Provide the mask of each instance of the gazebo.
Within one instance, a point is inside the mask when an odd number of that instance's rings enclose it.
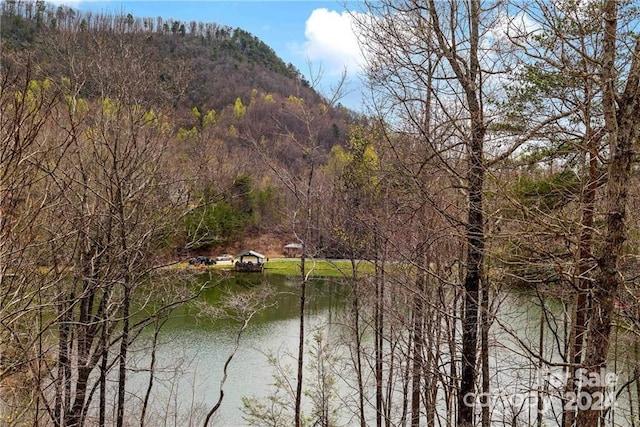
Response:
[[[239,272],[262,272],[264,267],[264,262],[265,256],[255,251],[251,250],[247,250],[235,256],[238,260],[235,264],[235,270]],[[249,258],[249,261],[245,261],[246,258]],[[252,260],[255,259],[255,262]]]
[[[291,257],[297,257],[301,255],[303,250],[303,245],[300,243],[290,243],[284,246],[285,257],[286,256],[287,257],[293,258]]]

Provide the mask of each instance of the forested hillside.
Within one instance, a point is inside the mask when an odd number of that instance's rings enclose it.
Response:
[[[68,50],[67,54],[79,53],[92,44],[92,40],[96,34],[116,34],[122,44],[139,43],[160,62],[167,62],[167,68],[163,77],[167,85],[175,83],[173,95],[176,106],[184,108],[214,109],[219,110],[233,103],[237,97],[247,100],[253,88],[266,93],[275,93],[285,96],[296,94],[318,103],[320,99],[295,67],[282,61],[269,46],[240,28],[233,29],[213,23],[193,22],[189,23],[159,18],[141,18],[130,15],[114,15],[82,13],[68,7],[48,5],[43,2],[12,2],[3,2],[2,29],[2,39],[5,47],[13,49],[28,49],[33,51],[44,72],[53,75],[68,75],[71,64],[58,60],[46,49],[47,43],[60,41],[64,34],[80,34],[72,44],[60,45]],[[95,96],[90,81],[83,95]]]
[[[2,72],[0,78],[0,409],[10,424],[58,426],[151,424],[172,419],[176,425],[209,425],[221,407],[228,369],[245,331],[260,311],[276,306],[281,295],[295,295],[295,354],[268,358],[274,370],[271,394],[240,399],[244,421],[251,425],[501,426],[634,427],[640,413],[640,172],[637,155],[640,139],[640,12],[633,2],[612,0],[502,1],[381,1],[357,3],[363,9],[349,15],[366,58],[363,70],[373,107],[370,117],[357,117],[315,92],[294,68],[278,59],[271,49],[245,31],[196,22],[82,14],[66,8],[21,1],[2,2]],[[190,319],[191,311],[208,318],[223,318],[238,326],[214,396],[198,396],[196,367],[188,405],[162,397],[160,390],[176,390],[179,370],[184,359],[170,360],[173,371],[156,368],[164,324],[176,313]],[[277,260],[291,267],[278,295],[267,284],[270,270],[246,287],[240,276],[219,274],[217,267],[175,268],[175,262],[193,254],[211,254],[248,236],[274,233],[296,243],[298,260]],[[337,301],[326,314],[316,310],[310,323],[311,289]],[[236,290],[205,300],[202,294],[225,283]],[[144,387],[134,389],[131,376],[144,372]],[[330,267],[324,282],[313,280],[321,265]],[[334,265],[322,258],[344,258]]]
[[[166,150],[171,153],[171,162],[163,167],[163,174],[183,183],[190,203],[197,207],[175,229],[173,251],[184,257],[190,250],[207,251],[229,243],[245,234],[279,229],[284,203],[270,164],[275,162],[298,174],[304,166],[298,141],[309,137],[308,120],[297,117],[297,110],[303,103],[313,122],[313,133],[318,145],[315,163],[323,162],[334,145],[344,145],[356,117],[344,108],[329,104],[325,98],[313,90],[295,67],[282,61],[272,49],[246,31],[210,23],[173,21],[169,19],[81,13],[67,7],[47,5],[43,2],[2,2],[2,24],[3,58],[6,80],[26,70],[33,81],[51,82],[50,91],[87,107],[89,116],[106,101],[131,105],[163,116],[167,133]],[[258,143],[264,146],[262,157],[254,148]]]

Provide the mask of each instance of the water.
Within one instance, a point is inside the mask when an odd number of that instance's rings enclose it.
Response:
[[[202,425],[205,416],[218,399],[224,364],[233,350],[241,323],[230,320],[212,320],[210,316],[197,316],[198,309],[194,307],[175,312],[160,334],[157,352],[157,371],[146,425],[159,426],[179,426]],[[238,349],[228,368],[223,401],[214,419],[214,425],[227,426],[247,425],[242,409],[244,397],[262,399],[274,394],[274,373],[280,371],[282,380],[294,388],[299,326],[299,279],[280,276],[249,275],[228,280],[220,287],[206,292],[199,301],[209,307],[219,306],[227,292],[246,292],[260,288],[260,277],[266,277],[275,293],[269,300],[275,305],[255,315],[242,335]],[[500,306],[500,315],[492,327],[491,339],[492,392],[498,404],[492,408],[492,425],[510,425],[515,415],[524,426],[535,423],[535,400],[526,402],[534,411],[523,409],[523,399],[539,379],[536,364],[522,349],[523,340],[534,350],[539,344],[540,306],[530,293],[514,292],[505,296]],[[313,343],[314,331],[321,331],[324,337],[339,337],[344,330],[340,323],[345,308],[344,287],[335,281],[315,280],[308,285],[306,328],[307,348]],[[149,349],[143,348],[133,353],[140,371],[131,375],[130,390],[132,413],[136,411],[136,401],[140,402],[148,383]],[[629,426],[628,401],[623,394],[613,412],[615,420],[608,425]],[[550,425],[557,425],[559,400],[547,399],[549,404],[545,410],[545,421]],[[546,303],[553,314],[561,315],[563,307],[559,302],[551,300]],[[630,372],[623,360],[614,362],[624,381]],[[555,337],[547,327],[544,341],[547,349],[553,349]],[[343,398],[351,395],[348,382],[338,384]],[[339,416],[342,425],[350,425],[352,412]],[[547,350],[546,358],[559,361],[557,351]],[[305,380],[307,384],[313,380],[308,365]],[[306,395],[304,410],[310,412],[310,398]],[[364,336],[365,346],[371,349],[371,337]],[[277,360],[277,366],[269,361],[269,354]],[[284,397],[293,406],[291,395]],[[445,409],[441,401],[439,411]]]
[[[162,330],[157,351],[157,378],[150,403],[151,410],[147,419],[148,425],[167,426],[201,425],[205,415],[218,399],[224,364],[233,350],[242,323],[234,320],[213,320],[207,316],[196,316],[197,307],[176,312]],[[218,304],[228,292],[246,292],[260,287],[260,277],[269,277],[269,285],[276,294],[269,299],[274,305],[254,315],[241,337],[239,346],[228,368],[222,404],[215,417],[215,425],[233,426],[246,424],[241,410],[243,396],[263,397],[270,394],[275,367],[269,362],[269,355],[275,356],[283,368],[288,366],[295,373],[299,328],[299,279],[280,276],[266,276],[247,274],[240,279],[228,281],[218,288],[205,292],[201,300],[212,305]],[[312,280],[307,287],[306,319],[308,336],[320,328],[326,331],[332,317],[344,307],[343,287],[334,281]],[[148,372],[138,372],[131,377],[131,396],[143,396],[147,388]],[[148,347],[136,352],[136,365],[143,369],[149,367]],[[295,375],[289,379],[295,384]]]

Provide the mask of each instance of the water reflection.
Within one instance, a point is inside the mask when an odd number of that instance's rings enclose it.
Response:
[[[158,380],[155,386],[147,425],[201,425],[206,413],[218,399],[223,367],[236,340],[239,324],[229,319],[222,320],[200,315],[196,304],[175,312],[162,330],[158,352]],[[205,282],[215,285],[203,293],[199,302],[213,307],[220,305],[227,294],[238,292],[250,292],[261,287],[265,278],[274,292],[272,301],[277,304],[255,315],[242,337],[240,347],[229,367],[224,399],[215,421],[217,425],[231,426],[246,425],[241,409],[243,396],[267,397],[272,391],[274,367],[268,360],[268,355],[275,355],[282,365],[294,367],[299,325],[299,279],[274,275],[232,275],[222,278],[205,274],[196,278],[194,285]],[[541,331],[545,358],[559,363],[562,359],[558,347],[564,339],[563,323],[567,308],[558,300],[548,299],[543,302],[548,311],[544,328],[540,327],[543,313],[540,301],[530,292],[512,291],[501,296],[499,315],[491,328],[491,388],[498,404],[492,408],[492,425],[509,425],[517,419],[522,425],[535,425],[537,410],[537,395],[532,392],[540,381],[539,372],[549,368],[539,366],[535,358],[524,349],[539,349]],[[310,340],[315,329],[338,337],[343,330],[341,324],[346,305],[346,287],[335,280],[313,280],[308,287],[307,312],[307,336]],[[628,399],[623,395],[618,398],[616,407],[608,413],[608,425],[631,426]],[[618,353],[629,355],[621,344],[614,352],[610,367],[625,381],[632,371],[629,358],[615,357]],[[556,399],[546,399],[544,422],[548,425],[559,425],[561,418],[561,401]],[[148,372],[134,374],[131,395],[142,395],[147,385]],[[148,349],[140,349],[138,365],[144,369],[149,363]],[[347,399],[350,392],[347,380],[342,382]],[[556,391],[546,389],[551,394],[562,395],[561,385]],[[528,396],[526,401],[513,397]],[[289,381],[296,382],[292,374]],[[364,336],[365,342],[372,337]]]
[[[195,304],[175,311],[160,333],[157,355],[158,377],[149,411],[148,425],[200,425],[206,413],[218,399],[223,367],[234,345],[240,326],[239,322],[228,319],[216,319],[203,314]],[[259,275],[247,273],[227,276],[221,281],[219,276],[204,274],[196,278],[196,282],[210,281],[214,286],[203,293],[199,301],[212,306],[219,305],[229,293],[248,292],[265,285],[262,280],[268,278],[267,285],[273,289],[272,306],[256,314],[243,334],[238,351],[228,368],[228,378],[224,388],[224,398],[215,420],[217,425],[233,426],[246,424],[241,416],[242,396],[267,396],[273,381],[273,368],[268,361],[268,354],[276,355],[284,364],[294,366],[299,327],[299,279],[276,275]],[[344,287],[335,280],[313,279],[307,287],[306,316],[308,336],[312,337],[312,331],[320,328],[327,329],[332,322],[332,317],[345,309]],[[132,377],[131,394],[141,396],[147,385],[148,373],[139,372]],[[138,353],[137,365],[142,368],[149,365],[148,351],[141,349]]]

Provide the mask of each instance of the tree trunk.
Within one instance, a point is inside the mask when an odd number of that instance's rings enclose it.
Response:
[[[416,282],[416,291],[414,296],[413,309],[413,361],[412,380],[411,411],[411,427],[420,427],[420,414],[421,388],[423,367],[424,329],[424,310],[423,301],[425,289],[426,274],[423,270],[419,270]],[[423,268],[428,268],[428,264],[425,261],[424,248],[420,248],[418,256]]]
[[[299,335],[298,352],[297,373],[297,377],[295,401],[295,427],[301,427],[302,423],[301,414],[301,408],[302,386],[303,381],[304,355],[304,344],[305,322],[304,316],[305,314],[306,287],[307,281],[305,267],[305,257],[304,253],[305,249],[303,245],[303,254],[301,257],[301,263],[300,267],[301,271],[300,307],[299,314]]]
[[[474,392],[476,376],[476,361],[478,326],[478,301],[485,241],[484,232],[483,205],[483,184],[484,178],[483,155],[483,142],[485,129],[479,105],[473,97],[470,103],[472,118],[472,136],[469,154],[469,170],[467,179],[469,190],[467,229],[466,237],[467,245],[466,275],[464,285],[465,292],[463,321],[462,358],[461,374],[462,378],[459,399],[459,410],[458,425],[462,427],[469,427],[473,425],[473,408],[464,404],[464,397]]]
[[[490,326],[489,313],[489,293],[488,280],[485,280],[482,287],[481,310],[480,319],[481,317],[481,357],[482,379],[482,412],[481,416],[482,423],[482,427],[490,427],[490,408],[489,404],[490,380],[489,357],[489,330]]]
[[[634,157],[633,144],[638,139],[640,128],[637,118],[640,112],[640,38],[636,42],[633,59],[623,95],[617,97],[615,87],[617,78],[615,64],[617,29],[617,11],[618,5],[616,0],[606,0],[603,11],[604,29],[602,72],[602,97],[606,131],[611,153],[608,169],[605,207],[607,212],[605,238],[602,254],[597,261],[598,267],[593,293],[593,312],[589,325],[588,334],[589,340],[585,351],[586,355],[584,364],[588,375],[594,375],[599,381],[597,385],[587,384],[581,392],[589,394],[594,402],[594,393],[604,393],[606,388],[605,379],[601,375],[606,369],[606,359],[610,343],[611,323],[614,305],[621,279],[618,265],[627,231],[625,220],[631,165]],[[591,408],[578,412],[577,423],[580,427],[598,427],[603,413],[602,408]]]
[[[584,114],[587,127],[585,134],[585,142],[587,150],[589,172],[587,185],[583,194],[583,205],[576,277],[577,294],[573,325],[569,344],[573,347],[568,357],[574,364],[567,379],[567,392],[577,392],[573,378],[576,378],[576,372],[582,363],[584,342],[586,338],[589,303],[588,296],[592,285],[588,273],[592,266],[592,245],[595,205],[595,198],[599,180],[597,143],[598,137],[594,132],[590,124],[591,116],[591,90],[587,90],[589,94],[585,102],[585,109]],[[564,411],[562,426],[572,426],[575,415],[575,411]],[[584,85],[590,85],[589,81]]]
[[[141,411],[140,420],[140,427],[144,427],[145,423],[146,413],[148,409],[150,399],[152,390],[154,384],[154,380],[156,371],[156,363],[158,342],[158,338],[160,331],[161,325],[156,320],[155,327],[152,341],[151,350],[151,355],[149,369],[149,378],[147,388],[145,394]]]
[[[472,402],[477,374],[477,357],[479,293],[485,244],[483,195],[484,177],[483,150],[486,127],[482,102],[481,68],[479,59],[480,21],[481,6],[479,0],[470,0],[469,5],[468,63],[461,62],[458,50],[460,46],[451,43],[445,35],[435,2],[431,0],[429,5],[432,22],[440,48],[446,58],[463,90],[466,107],[470,116],[471,131],[466,143],[468,167],[466,182],[468,194],[468,209],[466,229],[466,273],[464,281],[464,304],[462,320],[462,332],[461,379],[458,397],[458,427],[469,427],[473,425],[474,407],[464,402]],[[453,29],[457,23],[449,22]]]
[[[374,314],[375,342],[374,346],[375,358],[375,372],[376,394],[375,400],[376,414],[376,427],[382,427],[382,422],[384,417],[383,398],[383,371],[382,367],[383,355],[383,298],[384,294],[380,268],[378,259],[375,263],[375,301]]]
[[[360,308],[360,292],[358,284],[357,270],[356,269],[355,260],[352,256],[351,260],[352,276],[353,308],[355,339],[355,354],[356,372],[358,388],[358,406],[360,422],[360,427],[366,427],[366,421],[364,409],[364,401],[365,397],[364,392],[364,387],[362,361],[362,347],[360,331],[360,316],[359,312]]]
[[[69,400],[71,383],[71,378],[69,352],[69,323],[70,317],[69,310],[61,300],[58,307],[58,312],[61,319],[59,326],[58,337],[58,360],[57,367],[56,390],[54,416],[54,425],[60,425],[64,424],[62,418],[68,407],[70,402]]]
[[[106,322],[102,329],[101,339],[102,353],[101,357],[102,357],[100,368],[99,389],[99,426],[106,426],[106,404],[107,394],[106,389],[108,365],[108,356],[109,352],[108,347],[107,327]],[[105,300],[108,297],[104,296]]]
[[[117,412],[116,427],[123,427],[124,423],[124,412],[126,385],[126,365],[129,340],[130,302],[131,295],[130,283],[126,282],[124,286],[124,293],[122,314],[123,318],[123,328],[120,349],[118,357],[119,361],[118,391]]]

